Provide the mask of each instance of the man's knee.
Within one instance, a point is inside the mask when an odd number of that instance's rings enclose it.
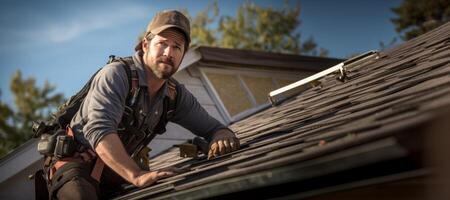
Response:
[[[97,194],[97,189],[95,185],[87,180],[83,178],[79,177],[74,177],[74,178],[66,183],[57,191],[57,195],[56,195],[58,199],[71,199],[75,200],[88,199],[98,199]]]

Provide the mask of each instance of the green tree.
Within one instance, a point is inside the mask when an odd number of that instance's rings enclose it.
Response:
[[[50,119],[50,113],[58,106],[63,103],[64,99],[62,94],[54,94],[55,87],[51,85],[46,81],[42,88],[36,87],[36,80],[32,77],[24,79],[20,70],[18,70],[13,76],[10,83],[10,88],[14,97],[15,109],[11,109],[9,106],[2,102],[0,102],[0,157],[4,155],[14,148],[31,138],[32,134],[31,127],[32,121]]]
[[[216,22],[219,15],[219,9],[216,1],[212,5],[208,5],[206,9],[200,12],[192,19],[191,24],[191,45],[199,45],[218,46],[216,37],[217,31],[207,27],[215,22]],[[184,13],[189,16],[187,10],[183,10]]]
[[[300,6],[291,7],[286,1],[282,9],[265,8],[251,3],[244,3],[237,11],[235,16],[219,16],[219,9],[216,2],[212,5],[209,5],[206,9],[198,13],[192,20],[191,30],[192,45],[203,45],[207,46],[231,48],[272,52],[288,53],[325,56],[329,53],[325,48],[319,48],[312,37],[309,38],[302,43],[300,39],[300,35],[298,28],[301,22],[299,18],[300,12]]]
[[[11,123],[14,119],[14,113],[12,109],[7,105],[4,103],[0,101],[0,157],[1,157],[7,153],[10,149],[14,148],[14,142],[13,142],[8,139],[10,135],[17,135],[17,132],[15,128],[11,125]]]
[[[401,35],[400,37],[404,40],[408,40],[414,38],[435,28],[441,25],[450,20],[450,0],[404,0],[400,6],[392,9],[392,10],[397,16],[396,18],[392,18],[391,20],[395,26],[397,32]]]

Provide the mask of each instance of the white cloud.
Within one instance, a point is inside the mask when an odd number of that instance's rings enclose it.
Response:
[[[55,22],[49,22],[45,23],[36,30],[28,32],[31,38],[57,43],[69,41],[89,32],[120,25],[128,22],[146,17],[148,13],[148,10],[141,6],[135,5],[117,5],[117,6],[110,8],[103,7],[101,10],[97,9],[85,10],[77,13],[75,16]]]

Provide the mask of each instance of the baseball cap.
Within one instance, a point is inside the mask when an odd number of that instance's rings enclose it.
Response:
[[[186,47],[188,47],[190,42],[190,23],[187,17],[180,12],[176,10],[168,10],[160,12],[159,12],[153,17],[152,21],[148,24],[144,37],[149,36],[147,35],[151,33],[155,35],[156,35],[169,28],[177,28],[184,34],[186,41]],[[139,41],[135,48],[136,51],[140,50],[142,45],[142,41]]]

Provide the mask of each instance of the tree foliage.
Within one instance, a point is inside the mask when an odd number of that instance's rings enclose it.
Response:
[[[312,37],[309,38],[302,43],[298,28],[301,22],[299,18],[300,12],[300,6],[291,7],[286,1],[282,9],[267,8],[261,7],[252,3],[244,3],[237,11],[235,16],[220,15],[218,6],[216,2],[197,14],[192,20],[191,29],[192,45],[204,45],[209,46],[262,51],[313,55],[326,56],[328,53],[327,49],[319,48]]]
[[[31,127],[33,121],[38,120],[44,120],[49,118],[54,108],[63,103],[64,99],[62,94],[54,94],[55,87],[51,85],[46,81],[43,87],[41,88],[36,85],[36,81],[33,77],[23,78],[20,70],[18,70],[11,79],[10,86],[11,91],[14,97],[15,109],[0,101],[0,157],[4,155],[14,148],[31,138],[32,134]]]
[[[441,25],[450,20],[450,0],[404,0],[400,6],[392,9],[392,10],[398,17],[391,19],[396,28],[396,31],[400,34],[403,40],[408,40],[414,38],[435,28]]]

